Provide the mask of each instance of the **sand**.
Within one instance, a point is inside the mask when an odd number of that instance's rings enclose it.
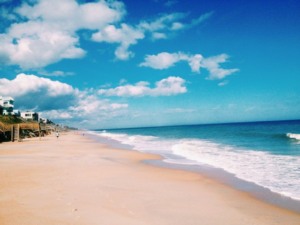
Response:
[[[22,142],[6,143],[0,144],[0,225],[97,225],[102,224],[107,225],[122,224],[135,225],[154,224],[171,225],[188,225],[192,224],[211,225],[240,225],[244,224],[251,225],[269,224],[292,225],[300,225],[300,214],[268,204],[251,196],[247,193],[241,192],[198,173],[180,170],[159,167],[143,163],[147,159],[156,159],[160,157],[127,150],[113,149],[79,134],[70,132],[62,134],[58,139],[53,135],[41,138],[27,139]]]

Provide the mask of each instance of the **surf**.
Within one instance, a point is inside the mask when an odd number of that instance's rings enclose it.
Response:
[[[300,141],[300,134],[292,133],[287,133],[286,135],[288,138]]]

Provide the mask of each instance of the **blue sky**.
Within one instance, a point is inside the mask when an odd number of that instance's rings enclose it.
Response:
[[[295,0],[279,1],[244,1],[230,0],[226,1],[178,0],[113,1],[37,0],[20,1],[0,0],[0,95],[15,97],[15,107],[20,110],[33,110],[56,122],[82,128],[109,128],[231,122],[266,120],[300,119],[300,2]]]

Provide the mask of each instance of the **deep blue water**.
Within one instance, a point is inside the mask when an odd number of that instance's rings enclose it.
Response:
[[[300,139],[295,139],[288,137],[288,134],[300,134],[300,120],[295,121],[287,121],[265,122],[241,123],[222,124],[202,125],[169,126],[165,127],[132,128],[130,129],[119,129],[111,130],[108,132],[117,133],[121,133],[131,135],[155,136],[167,139],[173,139],[192,138],[216,142],[242,148],[245,148],[255,150],[267,151],[273,154],[296,155],[300,155],[300,144],[299,146]]]
[[[136,150],[159,154],[165,156],[165,162],[191,165],[208,166],[222,169],[230,173],[243,180],[255,183],[272,191],[295,199],[300,200],[300,120],[294,121],[260,122],[204,125],[194,125],[140,128],[105,130],[107,131],[98,130],[97,134],[106,138],[112,139],[131,148]]]

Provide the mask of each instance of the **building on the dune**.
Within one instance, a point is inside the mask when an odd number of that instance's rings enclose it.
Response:
[[[21,117],[24,119],[34,121],[39,121],[39,114],[35,112],[31,111],[27,111],[25,112],[21,112]]]
[[[14,115],[14,99],[11,97],[4,97],[0,96],[0,111],[2,115]]]
[[[39,120],[39,116],[38,113],[29,111],[23,112],[18,111],[20,110],[14,110],[14,99],[11,97],[6,97],[0,96],[0,115],[5,115],[3,116],[11,115],[24,118],[24,119],[28,120],[37,121]]]

